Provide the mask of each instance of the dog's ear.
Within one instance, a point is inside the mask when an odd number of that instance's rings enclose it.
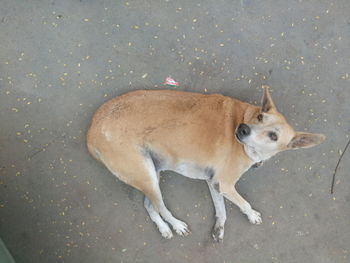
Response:
[[[275,106],[269,92],[269,86],[265,85],[264,85],[261,87],[265,90],[263,92],[262,102],[262,106],[261,111],[263,112],[267,112],[272,109],[275,109]]]
[[[289,148],[287,149],[292,149],[307,148],[315,146],[321,143],[326,139],[325,135],[321,134],[306,133],[302,132],[297,132],[293,139],[290,141],[287,147]]]

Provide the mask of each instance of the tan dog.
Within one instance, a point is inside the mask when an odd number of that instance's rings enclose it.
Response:
[[[144,204],[151,218],[156,224],[163,237],[172,238],[172,232],[165,220],[170,224],[178,235],[187,235],[190,231],[185,223],[175,218],[165,206],[159,186],[160,171],[172,170],[190,178],[202,179],[207,181],[216,211],[216,221],[213,232],[213,238],[218,241],[223,240],[226,216],[224,197],[235,203],[254,225],[262,222],[260,213],[252,209],[251,205],[235,191],[235,184],[244,172],[254,164],[268,159],[277,153],[289,149],[305,148],[319,144],[325,139],[325,135],[295,132],[276,108],[265,85],[261,107],[254,106],[229,97],[215,94],[210,95],[164,90],[147,90],[130,92],[112,99],[101,106],[95,113],[87,135],[87,143],[90,153],[104,164],[119,179],[141,191],[145,194]]]

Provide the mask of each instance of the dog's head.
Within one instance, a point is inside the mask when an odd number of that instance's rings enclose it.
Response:
[[[282,151],[289,149],[308,148],[319,144],[325,140],[325,136],[321,134],[316,134],[300,132],[295,132],[293,128],[289,125],[281,113],[278,112],[269,93],[268,86],[263,86],[264,92],[262,99],[262,106],[259,110],[247,111],[244,117],[244,123],[241,123],[237,128],[235,134],[238,141],[243,144],[248,155],[255,161],[265,160]]]

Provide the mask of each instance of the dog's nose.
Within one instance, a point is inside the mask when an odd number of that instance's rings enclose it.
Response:
[[[238,128],[238,132],[239,136],[244,137],[250,135],[251,131],[250,127],[248,125],[241,123],[243,124],[240,124]]]

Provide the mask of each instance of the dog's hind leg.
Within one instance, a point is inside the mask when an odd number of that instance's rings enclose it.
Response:
[[[174,217],[166,207],[163,200],[162,194],[160,190],[157,172],[151,157],[146,157],[144,160],[148,176],[152,178],[152,186],[146,186],[146,189],[142,189],[147,198],[151,201],[153,209],[146,211],[151,211],[154,219],[158,219],[158,222],[160,222],[158,217],[152,212],[158,211],[164,220],[171,224],[176,233],[181,236],[185,236],[190,233],[187,224],[178,219]]]
[[[166,223],[161,221],[159,215],[166,221],[171,224],[176,233],[182,236],[185,236],[190,233],[187,224],[181,221],[174,217],[171,213],[166,207],[163,200],[159,185],[157,173],[153,162],[151,158],[146,157],[145,162],[148,175],[152,178],[152,186],[147,186],[142,190],[145,194],[147,199],[148,198],[151,202],[150,206],[145,198],[145,206],[150,215],[152,220],[156,223],[160,230],[160,225],[163,230]],[[157,211],[160,212],[157,216]]]
[[[144,201],[144,205],[151,219],[157,226],[160,232],[163,237],[169,239],[173,237],[172,231],[171,230],[166,222],[164,222],[164,221],[159,214],[153,207],[149,199],[145,196]]]
[[[174,217],[171,213],[166,207],[162,199],[160,199],[160,200],[156,205],[156,206],[159,210],[160,214],[166,221],[170,223],[175,231],[178,235],[185,236],[189,234],[190,232],[189,228],[188,228],[187,224],[178,219]],[[160,198],[162,198],[161,196],[160,194]]]
[[[172,234],[167,224],[164,220],[171,224],[171,225],[178,235],[187,235],[189,232],[187,225],[183,222],[175,218],[166,207],[163,200],[159,185],[158,174],[151,156],[147,153],[142,153],[134,151],[128,151],[128,152],[121,154],[117,152],[113,152],[109,158],[102,158],[102,162],[106,165],[109,170],[121,180],[139,190],[145,194],[146,198],[144,202],[145,207],[151,218],[157,225],[162,235],[167,238],[171,238]],[[103,160],[109,160],[107,162]]]
[[[149,215],[151,219],[157,226],[160,232],[163,237],[169,239],[173,237],[172,231],[171,230],[168,225],[161,217],[159,213],[154,208],[150,200],[145,196],[144,201],[144,206],[149,214]],[[160,174],[161,173],[157,172],[157,179],[159,185],[159,180]]]

